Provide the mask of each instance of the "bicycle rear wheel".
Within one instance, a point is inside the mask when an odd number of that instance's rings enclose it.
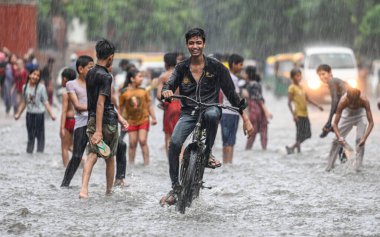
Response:
[[[197,149],[193,149],[189,145],[185,150],[183,158],[181,165],[181,173],[180,178],[181,190],[178,196],[178,200],[176,206],[177,211],[183,214],[185,213],[185,209],[191,205],[193,198],[194,187],[196,175],[197,162],[198,154]]]

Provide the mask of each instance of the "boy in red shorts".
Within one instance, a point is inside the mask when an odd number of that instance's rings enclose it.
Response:
[[[76,77],[76,72],[70,68],[65,68],[62,73],[62,87],[65,89],[62,95],[62,104],[61,121],[60,132],[61,142],[62,158],[64,167],[67,167],[69,160],[69,150],[73,143],[73,135],[75,123],[74,112],[74,108],[72,104],[69,100],[68,94],[66,88],[66,83],[75,79]]]
[[[166,153],[168,156],[168,149],[172,133],[176,124],[179,119],[180,115],[181,105],[180,100],[174,100],[170,103],[165,103],[164,109],[163,126],[163,130],[165,134],[165,145]],[[160,83],[157,89],[157,99],[160,100],[161,98],[161,91],[163,86],[169,79],[173,71],[177,61],[177,53],[168,53],[164,55],[164,59],[166,71],[160,77]]]

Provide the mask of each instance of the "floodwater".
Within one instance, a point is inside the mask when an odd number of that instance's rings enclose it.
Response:
[[[90,182],[90,197],[87,201],[78,199],[81,181],[82,169],[78,169],[69,189],[61,189],[60,185],[64,172],[60,154],[59,121],[46,120],[46,148],[44,154],[26,155],[26,129],[24,116],[17,123],[1,114],[0,133],[3,142],[0,151],[0,236],[214,236],[380,236],[380,166],[378,142],[380,138],[379,129],[376,125],[379,121],[379,112],[376,107],[372,106],[375,121],[375,127],[367,143],[362,172],[355,173],[348,164],[341,165],[337,161],[337,168],[328,174],[324,170],[332,136],[323,139],[319,138],[320,129],[327,116],[327,111],[322,113],[309,106],[313,137],[304,143],[302,154],[286,155],[284,146],[293,143],[295,135],[295,127],[287,107],[287,100],[271,98],[267,92],[267,105],[275,116],[269,126],[269,143],[267,152],[260,151],[258,138],[252,151],[244,151],[245,140],[242,130],[239,130],[233,165],[224,166],[215,170],[207,170],[205,177],[206,185],[212,186],[212,190],[203,190],[200,197],[184,215],[177,213],[174,207],[160,207],[159,200],[170,188],[167,161],[163,147],[164,136],[161,123],[151,129],[149,140],[151,156],[151,165],[145,169],[142,165],[142,156],[138,147],[137,166],[127,168],[126,188],[116,188],[112,196],[105,196],[105,163],[101,160],[96,164]],[[219,158],[222,153],[221,136],[219,132],[213,153]],[[157,109],[157,117],[162,119],[162,113]],[[353,144],[353,131],[348,141]]]

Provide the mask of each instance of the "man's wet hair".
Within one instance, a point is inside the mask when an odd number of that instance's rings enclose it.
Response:
[[[321,71],[325,71],[326,72],[331,73],[331,67],[329,65],[325,64],[320,64],[322,65],[319,65],[316,71],[317,71],[317,73]]]
[[[135,64],[131,63],[127,65],[126,69],[127,73],[132,70],[135,70],[136,68]]]
[[[193,37],[198,37],[202,38],[204,44],[206,42],[206,38],[204,30],[200,28],[192,28],[194,29],[190,29],[185,35],[186,42],[187,44],[189,40]]]
[[[105,39],[100,39],[102,40],[97,41],[96,46],[96,55],[98,59],[102,60],[107,59],[107,58],[115,53],[115,46],[109,41]]]
[[[255,81],[259,82],[261,81],[261,77],[257,74],[257,70],[255,66],[247,66],[245,70],[245,72],[247,75],[249,81]]]
[[[228,59],[228,64],[230,69],[232,69],[233,64],[238,64],[244,62],[244,58],[240,55],[236,54],[231,54]]]
[[[73,69],[69,68],[65,68],[62,72],[61,75],[63,79],[63,77],[65,78],[69,81],[73,80],[75,79],[77,75],[75,71]]]
[[[349,101],[350,102],[351,102],[355,101],[359,99],[361,94],[360,90],[356,88],[349,87],[347,91],[347,97]]]
[[[126,59],[122,59],[119,63],[119,67],[121,68],[125,66],[126,68],[130,62],[128,62],[130,61]]]
[[[186,59],[186,57],[184,53],[182,52],[175,52],[176,56],[176,58],[181,57],[181,60],[179,61],[182,61]]]
[[[79,75],[79,67],[83,67],[82,68],[87,66],[90,62],[94,62],[93,58],[87,55],[83,55],[79,57],[76,62],[76,70],[78,73]]]
[[[293,68],[290,72],[290,75],[291,79],[295,79],[294,78],[298,73],[302,74],[301,69],[297,68]]]
[[[177,57],[177,53],[167,53],[164,55],[164,59],[165,67],[174,67],[176,64]]]

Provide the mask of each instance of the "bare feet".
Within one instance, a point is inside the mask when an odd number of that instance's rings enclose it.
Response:
[[[125,186],[124,179],[116,179],[114,184],[115,188],[117,186],[124,187]]]
[[[328,166],[325,170],[325,171],[330,172],[333,168],[334,170],[334,166]]]
[[[88,199],[89,195],[88,197],[88,193],[82,192],[80,192],[79,197],[79,199]]]
[[[106,194],[107,196],[111,196],[112,194],[112,189],[108,189],[110,190],[106,190]]]

